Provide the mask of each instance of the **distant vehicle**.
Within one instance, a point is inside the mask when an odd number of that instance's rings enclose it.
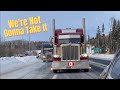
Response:
[[[24,54],[18,54],[18,57],[24,57]]]
[[[25,54],[25,56],[31,56],[32,54],[32,52],[30,51],[26,51]]]
[[[23,55],[20,55],[20,57],[23,57]]]
[[[40,58],[41,56],[41,50],[40,50],[35,53],[37,53],[36,58]]]
[[[104,70],[101,74],[100,73],[99,79],[120,79],[120,49],[116,54],[114,58],[111,62]]]
[[[48,61],[52,61],[53,51],[53,46],[49,43],[43,43],[42,47],[41,54],[40,56],[43,61],[44,62]]]
[[[56,72],[60,70],[71,69],[71,70],[73,69],[77,69],[77,70],[81,69],[85,71],[86,72],[88,72],[90,68],[88,56],[89,55],[83,52],[84,42],[84,28],[83,26],[83,28],[79,28],[73,29],[69,28],[63,29],[55,29],[55,21],[54,19],[53,26],[54,26],[53,33],[53,37],[51,39],[53,46],[54,50],[53,55],[52,67],[51,69],[54,73],[58,73]],[[84,26],[84,23],[83,25]]]

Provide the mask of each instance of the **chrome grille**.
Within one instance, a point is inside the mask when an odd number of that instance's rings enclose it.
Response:
[[[79,54],[78,50],[78,46],[69,45],[65,46],[67,45],[63,46],[62,47],[62,60],[78,60],[78,54]]]

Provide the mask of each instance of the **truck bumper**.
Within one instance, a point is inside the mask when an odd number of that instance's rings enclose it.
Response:
[[[55,70],[68,69],[91,69],[91,68],[88,61],[71,61],[75,64],[73,66],[69,67],[68,64],[70,61],[54,61],[52,62],[52,66],[51,70]]]
[[[52,59],[47,59],[46,58],[42,59],[44,61],[48,61],[52,62]]]

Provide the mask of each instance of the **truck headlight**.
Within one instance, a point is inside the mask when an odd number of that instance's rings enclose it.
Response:
[[[88,57],[88,54],[85,53],[80,56],[84,57]]]
[[[54,58],[60,58],[60,55],[53,55]]]
[[[88,54],[85,53],[81,55],[80,60],[88,60]]]
[[[55,61],[60,61],[61,59],[60,55],[53,55],[53,56],[52,60]]]
[[[45,56],[42,56],[42,58],[45,58]]]

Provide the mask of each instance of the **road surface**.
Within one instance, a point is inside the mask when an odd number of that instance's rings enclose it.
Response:
[[[101,59],[89,58],[90,60],[95,62],[100,63],[106,65],[108,65],[110,62],[110,60],[107,60],[103,59],[105,60]]]
[[[12,71],[1,74],[0,73],[0,78],[3,79],[98,79],[99,74],[101,73],[108,63],[106,60],[107,64],[106,65],[105,61],[101,60],[103,61],[99,60],[91,59],[89,60],[90,62],[91,70],[89,72],[79,71],[63,71],[58,73],[54,73],[50,70],[51,66],[51,62],[39,62],[39,61],[30,65],[25,66],[17,69],[13,70]],[[44,63],[46,64],[43,64],[41,67],[41,63]],[[98,65],[97,65],[98,63],[102,63]],[[93,62],[94,61],[96,62]]]

